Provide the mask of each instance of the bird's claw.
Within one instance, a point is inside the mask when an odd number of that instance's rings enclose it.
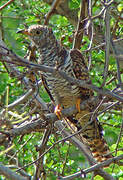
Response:
[[[61,115],[62,115],[61,111],[62,109],[59,103],[55,108],[55,111],[54,111],[59,120],[61,119]]]

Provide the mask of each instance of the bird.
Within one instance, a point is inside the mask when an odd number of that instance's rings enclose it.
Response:
[[[87,88],[79,87],[79,85],[73,84],[62,77],[57,73],[54,75],[48,72],[44,72],[43,76],[45,80],[49,91],[55,103],[55,112],[59,119],[61,114],[61,109],[68,108],[75,105],[77,109],[77,113],[67,117],[68,120],[75,126],[78,131],[84,127],[85,127],[82,132],[82,136],[85,140],[89,147],[94,158],[97,162],[101,162],[113,157],[112,156],[107,143],[103,135],[103,129],[96,117],[92,122],[91,117],[93,110],[93,108],[90,104],[86,109],[82,110],[80,108],[80,103],[94,96],[94,92]],[[56,38],[53,32],[52,28],[44,25],[31,25],[29,28],[18,31],[20,33],[27,35],[31,42],[36,46],[39,53],[39,58],[38,63],[46,66],[58,68],[60,70],[65,72],[69,76],[79,80],[83,80],[90,84],[92,83],[89,74],[85,59],[80,50],[76,49],[68,49],[63,46]]]

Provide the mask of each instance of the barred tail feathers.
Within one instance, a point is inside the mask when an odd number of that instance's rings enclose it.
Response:
[[[83,129],[82,134],[82,136],[86,139],[87,143],[89,146],[93,156],[96,161],[101,162],[113,157],[110,153],[110,151],[106,141],[105,140],[102,132],[103,130],[97,119],[93,120],[95,121],[90,122],[91,120],[90,116],[90,112],[86,110],[87,111],[82,111],[79,113],[77,113],[76,118]]]
[[[94,158],[97,162],[102,162],[109,159],[113,157],[110,153],[109,147],[108,146],[106,142],[103,137],[100,139],[94,139],[93,141],[89,142],[88,143],[91,151]]]

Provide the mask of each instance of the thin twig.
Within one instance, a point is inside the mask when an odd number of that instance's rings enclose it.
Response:
[[[118,147],[120,141],[122,136],[123,128],[123,119],[122,122],[119,135],[116,143],[115,153],[115,157],[117,155]],[[115,165],[114,163],[112,170],[113,172],[113,170],[115,166]],[[123,115],[123,111],[122,114]],[[122,116],[122,117],[123,117],[123,116]]]
[[[119,125],[113,125],[105,122],[101,122],[101,125],[106,125],[111,127],[120,128],[122,127]],[[106,153],[106,155],[107,155],[107,154]]]
[[[93,50],[100,48],[106,45],[105,41],[104,43],[101,43],[101,44],[91,48],[91,50]],[[115,43],[121,41],[123,41],[123,38],[120,38],[112,41]],[[82,52],[87,52],[88,50],[87,48],[87,50],[83,50]],[[90,51],[90,50],[89,50],[89,51]]]
[[[88,29],[89,33],[89,37],[90,41],[89,46],[87,50],[88,53],[89,51],[89,60],[88,63],[89,61],[88,65],[88,69],[89,71],[91,67],[92,55],[92,51],[91,51],[93,40],[94,33],[93,30],[93,23],[90,19],[90,21]],[[92,15],[92,1],[90,0],[88,2],[88,16],[91,17]]]
[[[119,57],[118,58],[119,54],[118,54],[113,41],[111,36],[110,43],[111,41],[111,46],[116,60],[117,70],[117,80],[118,78],[119,85],[123,91],[123,84],[121,78],[120,70]]]
[[[93,34],[94,36],[93,29],[93,23],[90,18],[89,27],[88,25],[88,29],[89,33],[88,31],[90,37],[90,41],[89,46],[87,50],[87,51],[91,51],[92,44],[93,40]],[[92,4],[91,0],[89,0],[88,3],[88,16],[91,17],[92,15]],[[91,32],[90,33],[90,31],[91,31]]]
[[[97,114],[99,115],[105,112],[114,106],[118,104],[119,104],[118,100],[117,102],[115,102],[111,104],[103,110]]]
[[[47,129],[45,131],[43,135],[42,140],[40,146],[35,149],[39,152],[38,156],[39,158],[42,154],[43,152],[44,154],[46,147],[47,149],[47,143],[49,139],[49,137],[51,133],[51,127],[53,126],[49,125]],[[36,168],[35,173],[33,179],[39,179],[41,174],[42,174],[43,171],[44,173],[44,156],[41,157],[43,158],[40,158],[38,162],[36,164]]]
[[[44,25],[48,25],[49,20],[52,15],[53,15],[56,8],[60,2],[60,0],[54,0],[52,6],[50,10],[46,16],[46,18],[44,24]]]
[[[25,142],[22,146],[21,144],[21,147],[12,155],[8,161],[11,161],[22,149],[32,138],[34,135],[33,133]]]
[[[56,126],[59,132],[61,132],[62,136],[68,138],[66,137],[72,137],[68,140],[77,147],[78,147],[78,148],[84,155],[87,159],[90,165],[92,165],[96,163],[95,159],[93,158],[89,150],[84,143],[83,144],[81,139],[81,143],[79,139],[75,137],[75,135],[79,135],[80,133],[80,136],[83,130],[84,132],[84,130],[93,120],[92,121],[86,124],[82,129],[77,132],[73,133],[72,136],[71,135],[68,131],[66,131],[61,121],[57,121],[55,122],[55,126]]]
[[[0,11],[1,10],[7,6],[15,0],[9,0],[9,1],[0,7]]]
[[[105,14],[105,29],[106,27],[105,36],[105,40],[106,44],[105,51],[105,62],[104,71],[103,78],[103,82],[101,86],[102,87],[104,87],[105,83],[107,78],[109,65],[109,61],[110,47],[110,19],[109,8],[108,8],[104,11],[106,11]]]
[[[93,20],[98,18],[102,16],[107,8],[115,1],[113,0],[109,1],[111,2],[105,4],[105,7],[101,10],[99,14],[94,16],[85,18],[83,21]]]
[[[68,156],[70,148],[70,142],[69,142],[67,151],[65,155],[65,159],[63,163],[62,172],[61,174],[64,175],[65,167],[67,163]]]
[[[105,99],[105,96],[99,103],[95,110],[94,111],[91,117],[91,119],[95,119],[94,118],[98,111],[100,107],[103,103]]]
[[[123,159],[123,155],[119,155],[121,156],[114,157],[105,161],[98,164],[96,164],[84,170],[83,171],[82,169],[83,173],[87,174],[94,171],[99,169],[100,168],[105,167],[103,166],[108,166],[110,164],[115,161],[119,161],[119,160]],[[81,177],[82,176],[82,172],[80,171],[76,173],[65,177],[61,177],[58,179],[62,180],[66,180],[75,179],[73,178]],[[110,179],[110,180],[114,180],[115,179],[111,176],[110,175],[108,179],[107,177],[107,180]]]
[[[106,85],[109,85],[112,81],[116,80],[116,77],[115,76],[113,77],[107,82],[106,81]]]

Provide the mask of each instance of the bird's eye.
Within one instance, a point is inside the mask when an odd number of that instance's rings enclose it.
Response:
[[[36,34],[39,35],[40,33],[39,29],[38,31],[37,29]]]

